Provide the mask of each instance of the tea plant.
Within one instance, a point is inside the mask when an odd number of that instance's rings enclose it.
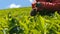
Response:
[[[24,8],[16,8],[12,9],[0,10],[0,34],[60,34],[60,15],[56,12],[51,16],[45,15],[41,16],[41,15],[34,16],[30,16],[30,13],[31,7],[28,7]]]

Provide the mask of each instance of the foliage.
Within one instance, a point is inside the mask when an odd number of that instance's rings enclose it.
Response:
[[[0,34],[8,34],[17,33],[18,30],[18,34],[60,34],[60,16],[56,11],[54,15],[50,16],[45,15],[43,16],[39,15],[35,16],[31,16],[29,15],[31,10],[31,7],[28,7],[24,8],[18,8],[10,9],[0,10]],[[19,27],[18,29],[16,28]]]

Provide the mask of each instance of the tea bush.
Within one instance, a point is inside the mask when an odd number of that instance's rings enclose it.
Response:
[[[35,16],[31,16],[29,15],[31,10],[31,7],[27,7],[25,8],[18,8],[10,9],[0,10],[0,34],[60,34],[60,15],[56,12],[51,16],[45,15],[43,16],[39,15]]]

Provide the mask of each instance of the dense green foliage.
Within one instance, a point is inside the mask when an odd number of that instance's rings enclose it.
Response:
[[[24,8],[18,8],[10,9],[0,10],[0,34],[6,34],[4,33],[8,34],[10,32],[15,32],[10,30],[16,26],[19,26],[20,30],[19,28],[19,33],[22,34],[60,34],[60,16],[56,11],[54,15],[50,16],[45,15],[43,16],[39,15],[35,16],[34,17],[30,16],[31,7],[28,7]]]

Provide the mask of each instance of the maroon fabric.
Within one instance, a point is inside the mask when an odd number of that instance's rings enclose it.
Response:
[[[34,9],[37,8],[39,11],[40,9],[47,9],[47,10],[57,10],[57,11],[60,10],[60,0],[50,0],[50,1],[47,0],[35,0],[36,2],[34,2],[32,3],[32,9]],[[40,2],[42,6],[38,8],[36,7],[36,4],[37,2]],[[51,1],[51,2],[50,2]]]

